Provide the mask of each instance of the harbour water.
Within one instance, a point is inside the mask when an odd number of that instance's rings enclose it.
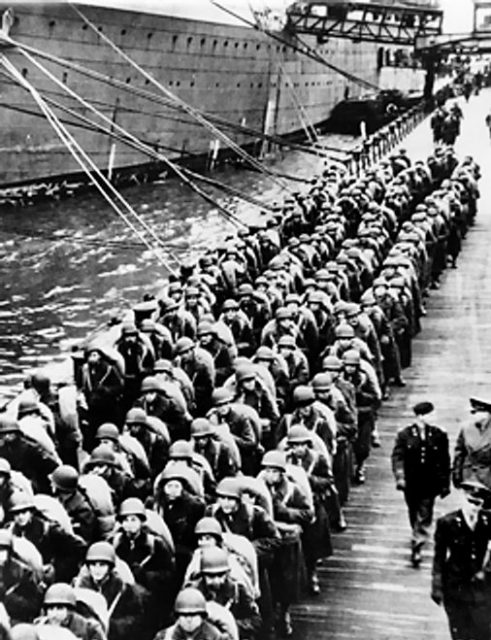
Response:
[[[71,199],[2,212],[0,219],[0,397],[7,397],[22,379],[24,370],[38,367],[106,321],[113,310],[123,308],[140,299],[144,292],[158,293],[168,274],[132,232],[95,193]],[[235,231],[235,227],[205,201],[174,179],[126,188],[123,193],[134,208],[180,259],[196,255]],[[229,167],[215,172],[213,177],[267,203],[282,199],[282,189],[264,174]],[[267,165],[279,172],[309,179],[323,168],[324,160],[302,152],[285,152],[267,161]],[[243,220],[256,221],[261,211],[257,208],[206,186],[206,190]],[[351,137],[329,136],[324,139],[326,145],[343,149],[353,147],[357,142]],[[306,186],[292,180],[290,190],[302,190]]]

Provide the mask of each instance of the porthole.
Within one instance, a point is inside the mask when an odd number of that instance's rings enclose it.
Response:
[[[177,35],[173,35],[172,38],[172,43],[173,47],[175,47],[177,43],[178,37]]]
[[[153,37],[153,33],[151,32],[147,34],[147,39],[149,40]]]
[[[131,81],[131,77],[127,77],[126,79],[126,83],[129,84]]]
[[[125,34],[127,33],[126,29],[122,29],[121,32],[121,36],[127,35]]]
[[[240,43],[239,42],[235,42],[234,45],[234,47],[237,49],[238,48]]]
[[[83,24],[82,26],[82,30],[86,31],[88,29],[88,25],[87,24]]]
[[[246,42],[244,42],[243,47],[245,49],[249,48],[248,47],[248,43]]]
[[[227,41],[229,40],[225,40],[223,44],[224,47],[228,47],[229,42]]]
[[[256,44],[256,49],[258,52],[261,48],[261,44],[257,43],[259,44]]]
[[[49,23],[49,26],[50,28],[54,28],[56,24],[56,21],[55,20],[51,20]]]
[[[187,40],[187,46],[190,47],[192,43],[193,39],[192,37],[188,37]]]
[[[213,48],[217,48],[216,47],[218,43],[219,42],[215,39],[212,44]]]
[[[206,43],[206,38],[201,38],[200,43],[201,47],[203,47]]]

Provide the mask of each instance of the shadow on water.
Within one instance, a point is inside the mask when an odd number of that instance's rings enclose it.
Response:
[[[6,388],[19,381],[23,370],[41,365],[58,353],[64,342],[79,339],[106,320],[112,310],[123,308],[140,299],[145,291],[158,292],[168,274],[146,247],[138,244],[138,238],[96,194],[90,193],[82,197],[3,212],[0,218],[0,387]],[[124,195],[149,226],[166,242],[176,256],[198,255],[207,246],[213,245],[235,231],[235,227],[205,201],[186,187],[173,179],[124,189]],[[282,189],[267,176],[246,170],[236,170],[229,167],[214,173],[213,177],[261,200],[269,203],[282,198]],[[276,159],[272,165],[277,171],[308,178],[321,169],[324,162],[314,156],[290,152]],[[207,187],[207,191],[245,222],[257,221],[260,212],[258,208]],[[341,149],[353,143],[353,139],[336,137]],[[304,184],[291,182],[291,190],[303,190]]]

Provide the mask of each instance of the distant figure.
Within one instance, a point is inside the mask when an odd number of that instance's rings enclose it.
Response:
[[[433,404],[429,402],[420,402],[413,407],[415,421],[398,432],[392,455],[392,463],[397,489],[404,492],[412,533],[412,547],[411,560],[414,567],[418,567],[422,560],[421,551],[429,536],[429,529],[432,523],[434,503],[437,496],[444,498],[450,493],[450,461],[448,437],[445,431],[433,424],[435,413]]]
[[[455,447],[452,474],[452,479],[455,487],[459,488],[464,481],[471,480],[478,480],[491,490],[491,402],[475,398],[470,398],[472,419],[464,425],[458,435]]]
[[[485,119],[485,123],[488,128],[489,134],[491,139],[491,107],[490,110]]]

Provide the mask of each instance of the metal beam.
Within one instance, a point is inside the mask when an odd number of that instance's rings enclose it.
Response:
[[[489,53],[491,49],[491,32],[478,31],[465,34],[448,34],[435,37],[432,36],[423,38],[418,38],[415,45],[415,49],[417,53],[428,53],[432,52],[441,53],[452,53],[459,50],[475,53]]]
[[[413,6],[358,2],[348,2],[328,3],[318,1],[293,5],[288,12],[289,28],[292,32],[314,35],[321,39],[326,39],[331,37],[350,38],[356,41],[365,41],[410,46],[414,45],[416,39],[440,35],[442,31],[443,11],[435,9],[425,9]]]

